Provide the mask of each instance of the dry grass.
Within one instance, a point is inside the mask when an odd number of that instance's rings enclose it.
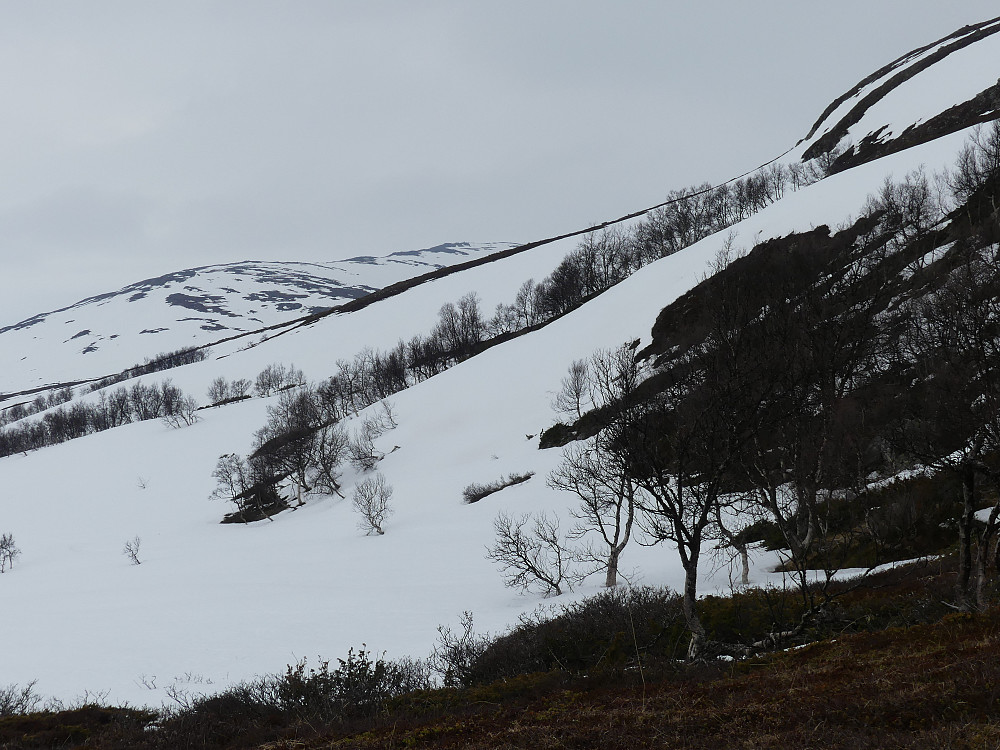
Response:
[[[935,624],[852,635],[730,667],[723,672],[708,668],[642,688],[634,679],[591,687],[583,681],[520,705],[483,707],[477,715],[447,715],[422,724],[412,724],[401,717],[394,725],[352,736],[328,735],[305,744],[276,743],[271,748],[597,748],[655,747],[717,750],[721,748],[936,748],[1000,748],[1000,610],[978,615],[954,614]]]

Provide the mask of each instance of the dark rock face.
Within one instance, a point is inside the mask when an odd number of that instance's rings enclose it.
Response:
[[[198,312],[209,313],[214,313],[233,317],[237,317],[221,304],[225,302],[225,298],[217,295],[206,294],[197,296],[180,293],[175,293],[167,296],[166,300],[168,304],[178,306]]]
[[[832,165],[832,172],[839,172],[967,128],[971,126],[1000,118],[1000,80],[997,85],[990,87],[972,99],[946,110],[927,121],[908,128],[896,138],[885,141],[880,140],[878,131],[866,137],[852,150],[845,152]]]

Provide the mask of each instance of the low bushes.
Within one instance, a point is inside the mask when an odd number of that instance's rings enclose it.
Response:
[[[596,670],[619,670],[636,666],[638,661],[652,655],[663,662],[682,657],[686,644],[679,646],[684,634],[681,597],[668,589],[615,587],[583,601],[558,606],[543,606],[522,617],[520,623],[504,634],[492,638],[474,635],[468,615],[463,620],[463,633],[457,635],[445,628],[435,652],[438,672],[446,674],[445,680],[465,687],[507,679],[523,674],[561,670],[576,674]]]
[[[520,474],[513,473],[494,481],[485,484],[473,483],[469,484],[463,491],[463,498],[466,504],[471,504],[476,502],[507,487],[526,482],[534,476],[534,472],[529,472]]]

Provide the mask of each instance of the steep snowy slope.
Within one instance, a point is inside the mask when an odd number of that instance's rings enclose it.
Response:
[[[973,123],[994,119],[1000,109],[1000,83],[997,78],[997,61],[1000,57],[1000,17],[959,30],[932,44],[903,56],[860,83],[833,103],[791,153],[792,159],[821,157],[826,154],[840,154],[834,169],[841,170],[961,129]]]
[[[117,291],[85,299],[67,307],[0,328],[0,393],[22,390],[47,383],[104,376],[142,362],[145,358],[184,347],[203,345],[228,336],[255,330],[314,313],[362,296],[402,280],[511,247],[511,243],[450,243],[422,250],[396,252],[383,257],[357,257],[325,264],[250,261],[188,269],[131,284]]]
[[[545,485],[546,474],[560,460],[560,450],[538,450],[537,434],[555,420],[549,403],[570,361],[636,338],[645,343],[658,312],[701,279],[728,238],[716,235],[654,263],[546,327],[491,349],[393,397],[399,425],[377,441],[387,455],[379,467],[395,490],[394,511],[382,537],[365,537],[347,499],[312,495],[305,506],[250,525],[219,525],[225,507],[207,499],[215,484],[210,474],[220,454],[246,452],[273,399],[256,398],[203,412],[200,423],[176,430],[154,421],[130,425],[0,461],[0,532],[11,531],[23,553],[13,570],[0,577],[0,599],[8,615],[0,648],[0,684],[38,679],[37,690],[71,699],[88,691],[108,691],[108,699],[159,704],[171,687],[205,693],[304,657],[334,657],[361,643],[394,656],[427,654],[440,623],[454,623],[463,610],[473,611],[479,628],[497,630],[540,602],[507,590],[493,564],[484,558],[498,511],[550,510],[568,523],[570,500]],[[576,241],[567,239],[423,284],[354,312],[330,315],[303,326],[234,340],[216,347],[208,360],[143,378],[152,382],[167,377],[200,399],[215,376],[251,377],[271,361],[298,365],[312,381],[332,374],[337,359],[430,331],[441,305],[476,290],[487,313],[498,302],[510,302],[522,281],[547,275]],[[850,169],[791,194],[731,229],[735,245],[747,249],[766,239],[848,219],[889,175],[900,176],[922,165],[931,173],[951,164],[969,134],[961,131]],[[621,563],[636,581],[677,586],[682,578],[673,549],[629,547]],[[464,486],[532,470],[535,477],[470,506],[461,503]],[[706,590],[729,587],[728,567],[723,560],[704,569]],[[130,565],[121,546],[138,535],[142,565]],[[767,580],[773,557],[756,554],[754,580]],[[343,480],[348,496],[358,477],[349,469]],[[574,595],[597,591],[596,579]]]

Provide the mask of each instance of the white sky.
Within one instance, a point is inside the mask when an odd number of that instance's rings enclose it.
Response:
[[[568,231],[656,203],[672,188],[730,177],[782,152],[801,138],[828,103],[877,68],[911,49],[998,13],[995,1],[885,0],[764,0],[648,0],[430,0],[133,2],[16,0],[0,5],[0,259],[3,265],[0,326],[153,275],[193,266],[247,259],[324,260],[426,247],[448,241],[525,241]]]

